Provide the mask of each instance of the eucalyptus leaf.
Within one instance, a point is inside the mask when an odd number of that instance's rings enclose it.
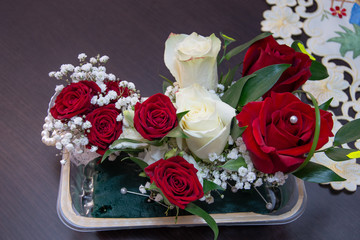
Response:
[[[227,60],[229,60],[234,56],[235,56],[243,51],[249,47],[254,43],[257,41],[267,37],[271,35],[271,33],[261,33],[261,34],[257,36],[251,40],[239,46],[234,48],[228,52],[225,56],[226,61]]]
[[[340,161],[349,160],[350,158],[346,156],[354,151],[353,149],[335,148],[330,148],[325,151],[326,156],[335,161]]]
[[[327,68],[321,63],[316,61],[312,61],[312,63],[310,67],[310,71],[312,75],[311,76],[308,80],[321,80],[325,79],[330,76],[329,75],[327,71]]]
[[[321,109],[325,111],[327,111],[333,99],[333,97],[331,98],[327,101],[320,105],[319,104],[319,109]]]
[[[356,119],[344,125],[339,129],[335,135],[333,144],[334,146],[338,146],[342,144],[354,141],[360,138],[360,119]]]
[[[214,234],[214,240],[215,240],[218,238],[219,230],[217,225],[214,219],[205,211],[193,203],[189,203],[186,207],[185,210],[192,214],[196,215],[204,219],[212,230],[213,230]]]
[[[253,74],[241,78],[235,83],[228,88],[224,93],[224,94],[221,98],[222,101],[228,104],[234,108],[236,108],[239,102],[241,96],[242,90],[247,81],[252,78],[255,77],[255,74]]]
[[[309,162],[305,167],[300,170],[292,174],[305,181],[317,183],[324,183],[338,181],[342,181],[346,180],[338,175],[330,169],[322,165],[313,162]]]
[[[244,158],[243,157],[239,157],[239,158],[232,160],[227,161],[225,164],[220,166],[221,167],[227,170],[232,171],[236,171],[241,167],[246,167],[247,165]]]
[[[216,190],[225,190],[220,186],[218,185],[213,182],[206,179],[204,179],[203,184],[203,190],[204,194],[208,193],[209,191]]]
[[[262,96],[273,87],[278,80],[282,74],[291,64],[274,64],[276,65],[271,65],[258,70],[258,71],[254,72],[255,76],[249,79],[245,84],[242,90],[239,103],[240,106],[244,106],[248,103],[256,100]]]

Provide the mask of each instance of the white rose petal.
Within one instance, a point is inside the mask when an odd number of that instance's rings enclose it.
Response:
[[[200,158],[204,160],[208,159],[209,153],[214,153],[220,156],[229,138],[231,121],[235,114],[235,109],[220,100],[220,99],[216,94],[212,94],[198,84],[195,84],[186,88],[180,89],[176,95],[176,100],[177,112],[190,111],[181,119],[180,126],[188,137],[186,140],[187,145],[192,152]]]
[[[193,32],[191,35],[181,34],[175,34],[171,33],[165,44],[165,49],[164,58],[165,64],[180,86],[180,88],[184,88],[190,86],[195,83],[197,83],[208,89],[216,90],[218,81],[217,68],[217,63],[216,59],[221,47],[221,41],[213,34],[208,37],[204,37]]]

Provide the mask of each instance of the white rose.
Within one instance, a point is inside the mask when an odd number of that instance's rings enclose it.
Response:
[[[190,87],[180,89],[176,96],[177,113],[189,110],[189,111],[182,119],[180,122],[180,126],[188,137],[186,141],[188,148],[197,156],[202,159],[207,160],[210,153],[214,153],[220,156],[229,138],[231,121],[236,114],[235,109],[220,100],[220,98],[215,94],[209,92],[198,84],[195,84]]]
[[[175,34],[171,33],[165,44],[165,49],[164,58],[165,64],[180,86],[180,88],[188,87],[195,83],[197,83],[205,88],[209,90],[215,90],[218,84],[217,65],[217,56],[221,46],[221,41],[213,34],[208,37],[201,36],[196,33],[192,33],[191,35],[181,34]]]

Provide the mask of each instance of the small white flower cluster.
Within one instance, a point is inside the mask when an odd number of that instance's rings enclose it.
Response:
[[[174,86],[169,86],[167,87],[165,92],[164,95],[168,96],[172,102],[175,102],[176,98],[176,93],[178,92],[179,88],[179,86],[177,82],[176,82],[172,85]]]
[[[226,150],[220,155],[213,153],[209,154],[209,161],[212,163],[198,163],[199,167],[198,171],[199,178],[206,179],[215,183],[225,189],[230,185],[232,192],[236,192],[241,189],[249,190],[252,187],[259,187],[267,182],[277,186],[285,183],[287,176],[280,172],[273,174],[265,174],[256,170],[254,167],[245,145],[241,137],[234,142],[230,135],[228,143],[230,148]],[[245,160],[246,166],[242,166],[236,171],[231,171],[220,167],[230,160],[235,160],[242,157]],[[208,194],[201,199],[211,204],[214,200],[211,194]]]
[[[54,77],[59,80],[66,78],[68,78],[68,73],[70,78],[74,83],[84,80],[95,81],[99,86],[102,90],[103,93],[106,89],[106,85],[104,88],[103,80],[115,81],[116,79],[115,75],[111,73],[106,73],[106,69],[103,65],[109,60],[109,56],[104,56],[100,57],[100,55],[90,58],[90,62],[85,62],[87,55],[83,53],[78,55],[79,62],[80,60],[80,65],[75,67],[71,64],[62,64],[59,71],[53,71],[49,73],[49,77]]]
[[[65,149],[71,152],[79,154],[83,152],[85,146],[89,144],[88,138],[84,134],[84,132],[91,128],[91,124],[89,121],[85,121],[83,117],[74,117],[65,123],[60,120],[57,120],[52,117],[50,113],[45,119],[45,123],[43,126],[42,136],[42,140],[45,144],[54,146],[60,150]]]
[[[115,104],[115,106],[117,109],[121,109],[122,111],[134,109],[134,107],[136,104],[140,99],[140,95],[137,91],[136,93],[135,85],[131,82],[125,81],[121,81],[119,84],[120,87],[124,89],[128,89],[131,90],[131,95],[130,95],[126,97],[120,97]]]
[[[113,73],[106,73],[106,69],[103,65],[109,60],[109,56],[101,56],[91,57],[88,63],[86,60],[87,56],[84,52],[77,56],[80,62],[79,66],[74,66],[71,64],[65,64],[61,65],[60,70],[48,73],[50,77],[54,77],[59,80],[61,79],[66,80],[68,84],[86,80],[95,82],[101,90],[101,93],[93,96],[90,102],[92,104],[101,107],[115,102],[115,107],[123,111],[126,110],[133,109],[135,105],[140,99],[140,93],[136,89],[134,83],[117,79]],[[84,121],[86,116],[76,116],[69,120],[63,121],[54,119],[49,112],[49,114],[45,121],[43,135],[43,142],[48,145],[56,146],[59,150],[64,149],[78,153],[81,153],[82,149],[89,143],[85,133],[90,131],[91,125],[90,121]],[[119,96],[116,90],[107,90],[108,81],[115,82],[111,84],[118,84],[119,90]],[[64,88],[64,85],[57,85],[55,89],[55,96],[59,94]],[[121,112],[117,117],[116,121],[122,121],[124,117]],[[95,146],[91,146],[90,152],[96,152],[99,148]]]

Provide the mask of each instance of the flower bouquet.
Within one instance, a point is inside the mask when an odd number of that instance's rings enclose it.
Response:
[[[310,182],[321,183],[345,180],[330,169],[310,161],[314,153],[321,151],[334,160],[339,161],[358,157],[358,150],[340,148],[342,144],[359,139],[359,120],[347,123],[334,136],[332,115],[327,110],[332,99],[319,105],[312,95],[297,89],[308,80],[320,80],[328,77],[326,68],[307,53],[301,42],[295,41],[291,47],[278,44],[270,34],[263,33],[248,42],[229,49],[236,41],[232,38],[220,33],[223,42],[213,34],[207,38],[192,32],[191,35],[171,33],[165,44],[164,62],[176,81],[174,82],[164,77],[163,92],[149,97],[142,97],[133,83],[116,78],[114,74],[106,72],[105,63],[110,59],[106,56],[91,57],[87,62],[85,53],[78,55],[80,65],[63,64],[59,71],[50,72],[49,76],[67,82],[66,86],[58,85],[50,103],[41,138],[45,144],[54,146],[63,152],[62,165],[68,164],[68,160],[78,166],[94,165],[100,168],[97,179],[105,183],[112,181],[106,174],[130,174],[128,178],[138,187],[139,191],[129,191],[124,182],[114,184],[117,191],[123,194],[134,194],[156,203],[153,207],[174,215],[173,221],[179,220],[178,216],[188,213],[200,216],[213,229],[216,239],[218,235],[218,227],[212,216],[199,205],[213,205],[217,200],[219,205],[229,195],[254,189],[266,203],[266,208],[269,212],[276,211],[276,201],[267,200],[258,189],[262,186],[279,187],[285,183],[290,175]],[[86,205],[88,216],[101,216],[115,206],[104,205],[96,210],[91,199]],[[94,177],[86,186],[92,190],[81,194],[102,193],[102,188],[94,189]],[[121,170],[100,167],[110,161],[119,162]],[[300,100],[301,94],[309,94],[313,106]],[[242,63],[233,57],[247,49]],[[218,66],[228,65],[228,71],[218,74]],[[333,146],[326,148],[321,148],[333,137]],[[224,198],[225,189],[230,190]]]

